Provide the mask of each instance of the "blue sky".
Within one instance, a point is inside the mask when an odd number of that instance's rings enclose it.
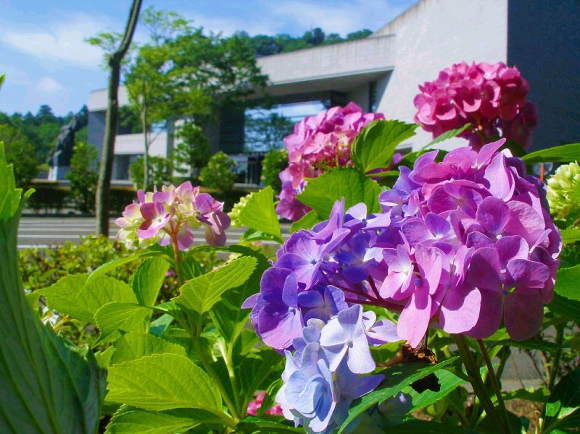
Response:
[[[40,104],[49,104],[58,115],[77,110],[87,102],[90,90],[106,87],[107,74],[100,68],[101,56],[99,49],[85,44],[84,39],[101,31],[122,31],[131,0],[56,0],[0,0],[0,73],[6,73],[6,82],[0,93],[0,110],[7,112],[36,112]],[[208,29],[229,34],[237,30],[244,30],[251,34],[289,33],[297,36],[314,27],[321,27],[327,33],[335,32],[343,34],[364,28],[376,30],[412,4],[413,0],[164,0],[144,0],[144,7],[153,6],[160,9],[176,11]],[[143,32],[138,28],[138,39]]]

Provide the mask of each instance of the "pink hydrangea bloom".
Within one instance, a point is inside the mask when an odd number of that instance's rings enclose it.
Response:
[[[145,246],[158,243],[163,246],[173,243],[181,250],[187,250],[194,242],[193,227],[205,226],[206,240],[211,245],[224,245],[226,240],[225,230],[230,226],[229,218],[223,210],[223,203],[216,201],[211,195],[199,192],[199,187],[194,187],[189,181],[177,186],[164,186],[160,192],[137,192],[137,201],[127,205],[120,218],[114,222],[120,227],[117,237],[131,248],[137,245]]]
[[[414,104],[417,110],[414,120],[435,137],[449,130],[459,128],[469,122],[473,127],[460,134],[476,149],[480,148],[483,144],[501,137],[510,139],[524,147],[529,145],[533,128],[537,125],[537,118],[534,106],[526,98],[529,90],[527,81],[523,78],[517,68],[507,66],[501,62],[495,64],[479,63],[468,64],[463,61],[441,71],[437,79],[419,86],[421,93],[415,97]]]
[[[279,196],[280,200],[276,210],[280,216],[294,221],[300,219],[310,209],[295,198],[304,188],[306,184],[306,178],[311,178],[319,176],[330,168],[350,166],[352,163],[350,157],[350,147],[354,139],[364,127],[374,120],[385,119],[381,113],[366,113],[355,103],[351,102],[344,107],[335,106],[314,116],[307,117],[295,125],[293,133],[284,139],[285,146],[288,151],[289,164],[288,168],[281,172],[282,190]]]
[[[254,400],[249,402],[247,412],[249,415],[256,416],[259,409],[261,408],[267,392],[262,392],[257,393]],[[274,406],[264,412],[266,414],[278,416],[282,416],[283,414],[280,404],[275,404]]]

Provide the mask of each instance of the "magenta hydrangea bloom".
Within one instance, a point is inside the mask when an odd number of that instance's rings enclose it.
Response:
[[[199,187],[194,188],[190,182],[186,182],[178,186],[164,186],[160,192],[137,192],[137,201],[127,205],[120,218],[114,222],[120,227],[117,237],[129,247],[145,246],[157,243],[163,246],[173,243],[181,250],[187,249],[194,243],[193,228],[201,226],[205,227],[207,244],[218,245],[225,245],[226,238],[225,231],[230,225],[229,217],[223,210],[223,203],[216,201],[211,195],[199,192]]]
[[[419,87],[421,93],[415,97],[414,104],[417,110],[414,120],[435,137],[449,130],[459,128],[469,122],[473,127],[463,132],[461,136],[469,140],[471,145],[477,149],[487,142],[502,137],[510,139],[524,147],[529,145],[532,131],[537,124],[537,116],[533,104],[526,100],[528,92],[528,84],[517,68],[508,66],[501,62],[495,64],[479,63],[468,64],[463,61],[441,71],[436,80],[425,83]]]
[[[383,115],[379,113],[366,113],[355,103],[351,102],[344,107],[335,106],[314,116],[307,117],[295,125],[293,133],[284,139],[285,146],[288,151],[289,166],[279,174],[282,182],[282,189],[279,197],[280,201],[276,208],[279,215],[295,222],[310,210],[300,202],[295,198],[304,188],[306,184],[306,178],[313,178],[319,176],[330,168],[350,166],[352,164],[350,156],[350,146],[355,138],[366,125],[375,120],[384,119]]]

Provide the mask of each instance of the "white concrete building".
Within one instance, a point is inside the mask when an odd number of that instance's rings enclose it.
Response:
[[[459,61],[496,62],[501,61],[518,67],[530,84],[531,91],[529,97],[538,106],[540,123],[535,133],[532,148],[540,148],[578,140],[580,136],[580,52],[580,34],[577,29],[580,7],[576,0],[420,0],[410,8],[365,39],[258,58],[258,64],[270,80],[266,92],[281,103],[327,100],[339,105],[353,100],[366,110],[382,112],[390,119],[412,121],[415,113],[413,102],[419,84],[434,79],[441,69]],[[130,161],[143,152],[141,134],[117,135],[114,177],[124,178]],[[91,93],[89,101],[89,142],[100,148],[104,129],[104,111],[106,107],[106,90],[98,90]],[[219,131],[213,141],[214,148],[235,154],[243,149],[243,121],[238,123],[239,132],[232,132],[233,118],[241,119],[234,114],[224,114]],[[171,134],[159,133],[152,144],[151,154],[166,156],[172,147]],[[429,142],[430,135],[421,131],[404,147],[418,147]],[[121,104],[127,104],[127,93],[121,88],[119,98]],[[456,139],[450,146],[465,142]]]

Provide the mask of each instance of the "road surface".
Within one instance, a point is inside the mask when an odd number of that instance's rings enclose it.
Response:
[[[42,248],[60,245],[68,241],[73,242],[78,242],[81,236],[85,236],[94,234],[95,228],[95,218],[71,217],[23,217],[20,222],[18,238],[18,249],[37,247]],[[244,232],[246,228],[232,228],[227,230],[228,240],[228,244],[236,243]],[[195,228],[194,233],[196,240],[204,240],[204,228]],[[111,221],[110,230],[110,238],[115,238],[118,229],[115,224]],[[283,223],[282,230],[284,235],[287,236],[289,229],[289,225]]]

